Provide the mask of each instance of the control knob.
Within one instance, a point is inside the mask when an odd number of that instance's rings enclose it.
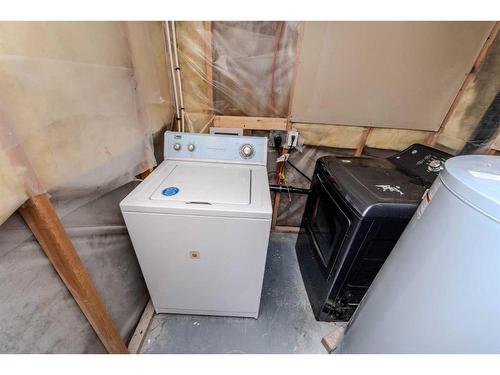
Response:
[[[442,170],[444,168],[443,165],[442,161],[436,159],[432,159],[428,164],[428,170],[434,172],[438,172]]]
[[[181,144],[179,143],[175,143],[173,146],[174,150],[179,151],[181,148]]]
[[[253,145],[249,144],[245,144],[241,146],[240,151],[240,155],[244,158],[250,158],[252,157],[254,153],[254,149]]]
[[[195,150],[195,145],[193,144],[189,144],[187,147],[188,151],[192,152],[193,151]]]

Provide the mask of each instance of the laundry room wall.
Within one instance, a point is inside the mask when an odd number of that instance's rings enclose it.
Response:
[[[3,182],[0,186],[0,222],[4,221],[29,196],[48,191],[54,196],[67,197],[109,191],[129,181],[137,174],[154,165],[151,135],[172,122],[172,104],[168,70],[165,65],[166,59],[162,27],[162,23],[110,22],[0,22],[0,114],[2,131],[0,141],[0,174]]]
[[[217,114],[247,116],[286,117],[288,112],[288,103],[290,98],[300,22],[176,22],[177,34],[187,125],[190,131],[200,131],[207,132],[213,115]]]
[[[190,130],[207,132],[214,115],[229,115],[275,117],[291,117],[292,126],[299,130],[304,147],[293,151],[290,160],[307,174],[312,175],[316,158],[326,153],[353,154],[360,145],[363,153],[386,156],[416,143],[429,144],[456,155],[473,143],[476,152],[487,152],[494,144],[495,134],[498,130],[498,122],[490,122],[489,136],[481,140],[474,139],[474,132],[500,88],[498,22],[336,22],[218,22],[177,22],[181,72],[184,88],[185,106]],[[284,226],[299,226],[306,196],[296,194],[282,194],[277,224]],[[292,168],[286,168],[287,184],[302,187],[308,187],[308,181]],[[338,119],[334,110],[339,100],[348,100],[353,105],[342,113],[349,121]],[[275,182],[276,151],[272,150],[268,161],[270,181]],[[405,63],[401,56],[411,57],[411,64]],[[430,91],[436,99],[428,103]],[[298,53],[300,58],[298,64],[293,64]],[[435,115],[427,117],[431,108]],[[314,37],[318,28],[323,30]],[[297,81],[293,86],[294,73]],[[425,88],[420,82],[427,82]],[[364,118],[370,121],[355,120]]]
[[[104,352],[103,346],[19,215],[13,213],[29,196],[48,192],[59,216],[125,341],[129,339],[147,301],[148,295],[118,205],[119,201],[137,184],[135,176],[156,164],[153,149],[153,137],[171,126],[173,113],[171,82],[161,22],[0,22],[0,224],[0,276],[3,287],[0,293],[0,353],[51,352],[59,353]]]
[[[0,225],[0,282],[5,286],[0,293],[0,352],[103,352],[104,348],[15,210],[32,195],[48,192],[82,259],[125,340],[129,338],[147,299],[147,293],[117,203],[138,183],[135,176],[155,165],[162,156],[162,133],[173,126],[173,93],[162,22],[0,22]],[[309,22],[198,22],[176,22],[187,131],[208,132],[215,115],[253,116],[291,118],[292,126],[299,130],[303,144],[291,152],[290,160],[308,176],[312,175],[316,158],[327,154],[352,155],[362,142],[363,155],[387,156],[414,143],[428,143],[457,155],[472,144],[475,152],[486,152],[492,147],[500,150],[499,121],[487,121],[478,134],[478,127],[500,91],[500,40],[496,22],[474,22],[474,40],[467,39],[467,56],[458,75],[454,69],[452,93],[449,85],[441,87],[451,108],[442,124],[417,127],[350,122],[340,123],[333,117],[320,121],[312,117],[293,117],[294,100],[307,99],[300,81],[313,84],[308,89],[314,91],[322,79],[309,82],[307,76],[297,76],[309,63],[325,56],[335,61],[343,51],[325,43],[317,49],[306,46],[312,40],[305,35]],[[283,193],[278,212],[278,226],[299,226],[306,196]],[[422,43],[414,57],[416,70],[420,58],[433,59],[431,52],[440,47],[432,44],[441,28],[434,26],[426,31],[429,47]],[[362,33],[349,34],[335,43],[349,43],[352,51],[363,48],[376,57],[378,49],[366,44]],[[286,184],[308,188],[309,182],[291,167],[286,169]],[[384,92],[393,88],[390,79],[379,74],[369,86]],[[465,31],[446,36],[458,59]],[[268,161],[269,179],[275,183],[277,150],[270,148]],[[331,83],[322,94],[326,101],[339,86]],[[362,80],[355,88],[358,93],[364,89]],[[388,43],[380,35],[378,44]],[[459,28],[468,28],[468,23],[460,23]]]
[[[181,69],[188,122],[191,130],[207,132],[212,114],[225,115],[284,117],[291,115],[292,125],[301,132],[305,145],[355,149],[368,129],[366,146],[380,149],[401,150],[415,142],[426,143],[438,132],[436,146],[454,153],[459,152],[469,140],[473,130],[498,91],[499,82],[498,65],[498,24],[493,22],[290,22],[177,22]],[[344,114],[353,121],[343,121],[331,112],[339,100],[332,101],[336,94],[347,101],[347,94],[354,105]],[[429,99],[429,91],[438,99],[432,101],[434,118],[425,118],[411,115],[412,111],[429,112],[425,100]],[[484,45],[492,42],[480,67],[474,66]],[[410,81],[396,87],[393,82],[405,79],[426,80],[428,88]],[[453,115],[442,125],[448,111],[458,94],[460,99],[453,106]],[[320,109],[314,110],[314,99],[320,91],[322,100]],[[471,72],[474,77],[461,94],[461,85]],[[292,94],[292,80],[295,69],[297,73],[297,81]],[[411,64],[407,64],[399,57],[411,55]],[[335,71],[343,67],[342,60],[351,71]],[[299,64],[294,65],[295,55],[301,52]],[[314,36],[318,28],[322,29],[320,38]],[[292,108],[288,107],[290,95],[293,95]],[[372,98],[360,95],[369,91]],[[490,138],[484,148],[493,144]],[[355,120],[368,117],[370,121]],[[378,106],[375,99],[384,103]],[[367,77],[364,82],[358,76]]]

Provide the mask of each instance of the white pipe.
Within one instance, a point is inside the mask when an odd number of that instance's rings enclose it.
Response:
[[[174,67],[174,63],[172,55],[172,51],[171,40],[170,34],[169,25],[167,21],[164,22],[165,36],[166,40],[165,43],[168,50],[168,55],[170,68],[171,72],[171,76],[173,87],[175,107],[175,115],[177,127],[177,131],[181,131],[181,117],[179,103],[177,88],[177,82]]]
[[[181,120],[182,131],[185,132],[185,119],[184,112],[185,114],[183,97],[182,82],[180,70],[180,65],[179,61],[177,44],[176,37],[175,21],[170,21],[172,26],[172,32],[173,46],[174,56],[176,67],[176,72],[178,79],[180,104]]]

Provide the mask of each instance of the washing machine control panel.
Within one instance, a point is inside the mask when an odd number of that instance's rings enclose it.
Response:
[[[249,164],[266,165],[267,161],[267,138],[263,137],[223,135],[191,133],[172,132],[168,131],[165,133],[164,150],[164,159],[189,160],[222,161]]]

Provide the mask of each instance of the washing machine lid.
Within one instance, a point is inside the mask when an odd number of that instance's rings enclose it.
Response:
[[[251,176],[252,170],[248,168],[239,168],[229,164],[214,164],[210,165],[196,164],[180,164],[174,165],[170,172],[161,182],[155,191],[151,194],[150,199],[154,200],[173,201],[178,201],[197,204],[212,204],[216,203],[229,204],[248,205],[250,201]]]
[[[453,192],[479,210],[498,221],[500,221],[500,157],[496,156],[476,155],[468,155],[464,156],[459,156],[448,160],[445,164],[445,168],[441,175],[442,182]]]
[[[230,163],[171,160],[165,160],[140,184],[120,202],[122,212],[135,212],[147,214],[167,214],[221,217],[250,218],[271,220],[272,212],[267,169],[264,165],[238,164]]]

